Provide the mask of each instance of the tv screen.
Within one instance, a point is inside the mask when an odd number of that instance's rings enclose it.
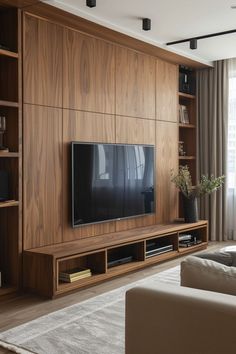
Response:
[[[153,213],[155,208],[154,187],[154,146],[146,145],[132,145],[112,144],[86,143],[72,142],[72,226],[75,227],[86,224],[130,217]]]

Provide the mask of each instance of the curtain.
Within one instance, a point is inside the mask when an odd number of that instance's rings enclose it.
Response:
[[[228,209],[227,218],[227,231],[228,239],[236,240],[236,58],[228,60],[229,71],[229,97],[228,101],[229,109],[228,135],[228,156],[227,177],[228,175],[227,184],[227,211]]]
[[[213,174],[215,176],[227,175],[227,140],[228,118],[228,61],[216,61],[213,68],[204,69],[197,71],[197,123],[198,127],[197,134],[197,146],[198,150],[197,154],[198,180],[202,174],[209,176]],[[227,240],[226,221],[227,209],[226,194],[226,184],[220,190],[213,192],[210,196],[206,196],[200,199],[200,218],[209,220],[209,239],[215,241]]]

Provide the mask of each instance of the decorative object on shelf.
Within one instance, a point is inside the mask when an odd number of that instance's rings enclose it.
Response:
[[[8,148],[4,147],[3,142],[3,137],[6,130],[6,117],[4,116],[0,116],[0,153],[3,152],[8,152],[9,150]]]
[[[181,65],[179,69],[179,91],[183,93],[192,94],[190,95],[195,95],[195,86],[196,88],[195,75],[193,69],[185,66]]]
[[[189,121],[189,116],[187,107],[184,105],[179,105],[179,122],[183,124],[187,124],[191,123]]]
[[[192,185],[192,180],[190,172],[188,166],[180,166],[178,174],[174,175],[172,170],[172,176],[171,180],[176,186],[182,194],[184,214],[185,222],[198,222],[198,215],[197,198],[204,195],[210,194],[214,191],[220,188],[224,182],[225,176],[220,176],[215,178],[212,174],[210,177],[202,175],[199,183],[195,186]]]
[[[86,278],[91,276],[92,274],[90,269],[88,268],[76,268],[74,269],[62,272],[59,272],[59,280],[62,282],[69,282],[69,283]]]
[[[183,141],[179,141],[179,145],[178,150],[179,152],[179,156],[185,156],[186,154],[186,152],[184,150],[184,142]]]

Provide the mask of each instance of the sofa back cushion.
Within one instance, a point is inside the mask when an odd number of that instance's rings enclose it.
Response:
[[[219,263],[212,260],[206,259],[202,259],[198,257],[194,256],[188,256],[185,260],[181,262],[181,284],[182,286],[200,289],[223,293],[227,294],[236,295],[236,268],[223,265]]]

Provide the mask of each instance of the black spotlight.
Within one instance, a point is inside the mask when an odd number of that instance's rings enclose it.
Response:
[[[151,30],[151,19],[147,18],[145,18],[142,20],[143,24],[142,29],[146,31]]]
[[[193,49],[197,49],[197,39],[191,39],[190,42],[190,49],[195,50]]]
[[[86,0],[86,6],[90,7],[91,8],[96,7],[96,0]]]

